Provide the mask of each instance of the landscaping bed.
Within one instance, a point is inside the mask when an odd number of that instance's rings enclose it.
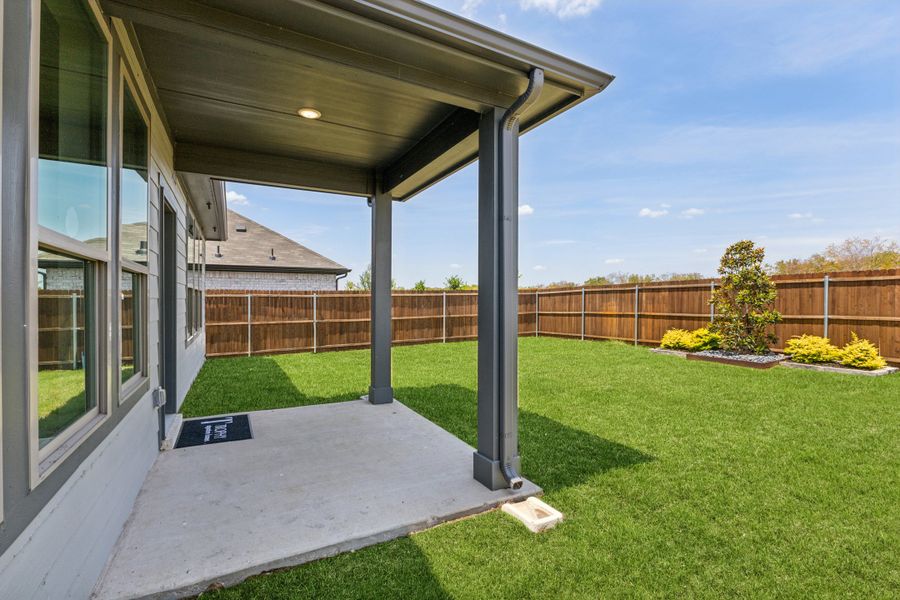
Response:
[[[749,367],[759,369],[768,369],[777,366],[787,360],[788,356],[781,354],[774,353],[766,354],[749,354],[719,350],[706,350],[686,354],[687,360],[699,360],[724,364]]]
[[[788,360],[780,364],[786,367],[791,368],[823,372],[859,375],[876,377],[878,376],[889,375],[900,371],[898,368],[889,366],[874,370],[867,370],[848,367],[838,364],[807,364]]]

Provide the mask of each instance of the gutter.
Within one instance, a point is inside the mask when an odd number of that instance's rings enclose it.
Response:
[[[511,489],[518,490],[523,486],[524,480],[517,472],[513,462],[517,449],[513,439],[506,433],[516,431],[517,425],[517,410],[507,411],[504,402],[499,402],[499,411],[498,428],[500,451],[499,459],[501,473]],[[517,135],[518,122],[521,114],[539,98],[543,87],[544,79],[544,71],[539,68],[533,68],[529,73],[529,82],[525,91],[504,114],[500,124],[501,130],[501,135],[507,134]]]

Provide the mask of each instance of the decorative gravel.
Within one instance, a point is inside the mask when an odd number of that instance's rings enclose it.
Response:
[[[760,355],[754,354],[747,354],[735,352],[719,350],[708,350],[706,351],[696,352],[695,355],[734,360],[761,364],[765,364],[782,361],[786,359],[788,355],[776,353],[772,353]]]

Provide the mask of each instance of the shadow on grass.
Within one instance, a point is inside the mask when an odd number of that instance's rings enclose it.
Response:
[[[523,474],[548,492],[583,483],[590,477],[613,469],[624,468],[656,460],[651,456],[629,447],[568,426],[533,412],[519,410],[519,442]],[[455,384],[395,389],[395,396],[409,407],[474,447],[477,442],[477,393],[473,390]]]
[[[187,418],[229,413],[285,408],[352,400],[360,397],[364,392],[357,390],[332,393],[307,393],[282,367],[273,357],[247,357],[220,359],[207,361],[191,388],[182,407],[183,414]]]
[[[424,600],[449,600],[453,597],[444,589],[434,575],[427,557],[411,538],[407,537],[307,564],[252,577],[237,587],[211,593],[205,593],[200,597],[221,599],[284,600],[324,598],[341,600],[377,598],[412,598]]]

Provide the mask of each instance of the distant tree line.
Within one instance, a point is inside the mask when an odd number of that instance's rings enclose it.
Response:
[[[822,252],[804,259],[796,258],[778,261],[768,267],[771,274],[786,274],[819,273],[841,271],[875,270],[900,268],[900,246],[895,242],[876,237],[871,239],[857,238],[848,239],[840,243],[830,245]]]

